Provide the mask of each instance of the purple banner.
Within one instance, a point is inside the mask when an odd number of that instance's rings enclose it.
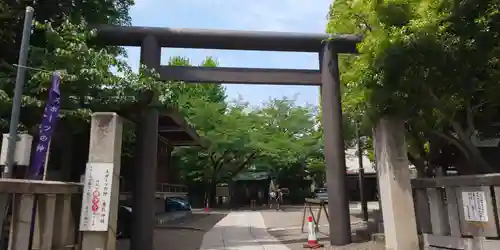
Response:
[[[50,89],[49,94],[48,101],[44,110],[43,116],[40,128],[39,138],[34,154],[30,170],[30,177],[33,179],[40,179],[43,175],[44,167],[47,154],[50,146],[50,142],[56,125],[59,118],[60,104],[60,94],[59,87],[61,80],[60,75],[56,72],[54,72],[52,78],[52,85]]]
[[[59,117],[60,105],[60,94],[59,87],[61,80],[60,75],[56,72],[54,72],[52,78],[52,84],[49,93],[48,101],[45,107],[42,120],[40,127],[39,138],[32,161],[30,171],[30,178],[38,180],[42,179],[46,157],[48,153],[52,136]],[[35,223],[37,203],[38,201],[36,198],[32,210],[32,218],[30,230],[29,245],[28,249],[32,248],[33,235]]]

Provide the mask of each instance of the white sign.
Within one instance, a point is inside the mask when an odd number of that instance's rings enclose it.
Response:
[[[106,231],[108,230],[112,183],[113,177],[113,163],[87,163],[84,181],[84,186],[79,231]]]
[[[462,199],[463,203],[464,215],[466,221],[479,222],[488,222],[487,205],[485,191],[478,191],[476,192],[462,192]]]
[[[18,134],[19,140],[17,140],[15,150],[14,157],[14,161],[16,165],[25,166],[29,166],[30,161],[31,147],[33,139],[32,135],[26,134]],[[8,141],[9,137],[8,134],[3,134],[1,147],[0,154],[0,165],[6,165],[7,157]]]

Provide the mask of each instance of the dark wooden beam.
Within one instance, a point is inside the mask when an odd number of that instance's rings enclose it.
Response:
[[[195,141],[170,141],[169,144],[170,145],[178,147],[187,146],[199,146],[199,143]]]
[[[162,66],[159,71],[161,80],[175,80],[184,81],[192,83],[198,83],[202,82],[207,83],[257,84],[276,85],[321,85],[321,75],[319,70],[306,70],[284,69],[267,69],[245,68],[228,68],[220,67],[214,68],[178,66]]]
[[[184,118],[179,112],[177,108],[172,108],[168,107],[161,116],[167,116],[174,121],[176,125],[178,125],[180,129],[182,129],[192,140],[192,144],[196,144],[200,143],[200,138],[196,131],[196,129],[187,122]],[[162,124],[160,124],[160,128],[158,129],[161,129]]]
[[[160,126],[158,129],[159,132],[185,132],[185,129],[181,128],[182,127],[168,126]]]
[[[315,33],[300,33],[257,31],[218,30],[196,29],[182,29],[158,27],[143,27],[125,26],[99,25],[94,27],[98,33],[95,42],[99,44],[122,46],[140,46],[145,38],[150,35],[155,37],[158,41],[161,47],[183,48],[214,49],[244,50],[279,51],[302,52],[320,52],[326,40],[330,40],[338,53],[356,53],[356,44],[361,41],[361,37],[353,35],[339,35],[331,36],[327,34]]]
[[[411,181],[413,188],[421,189],[428,188],[447,187],[470,186],[496,186],[500,185],[500,174],[496,173],[491,174],[477,175],[450,176],[444,177],[427,178],[413,179]]]

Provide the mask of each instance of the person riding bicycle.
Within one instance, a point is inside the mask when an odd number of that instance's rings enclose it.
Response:
[[[275,201],[276,206],[276,210],[280,210],[281,208],[281,207],[283,200],[283,192],[279,185],[276,185],[276,193],[274,201]]]

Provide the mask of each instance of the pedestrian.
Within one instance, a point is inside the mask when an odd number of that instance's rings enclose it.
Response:
[[[282,190],[279,185],[276,185],[276,195],[275,199],[276,209],[277,211],[281,209],[282,200],[283,198],[283,194]]]
[[[258,194],[257,189],[255,186],[251,186],[250,189],[250,205],[252,210],[254,210],[256,207],[256,202],[258,198]]]
[[[260,189],[259,188],[258,195],[258,202],[259,206],[263,206],[261,205],[264,204],[263,198],[264,200],[264,194],[262,190]]]
[[[275,203],[276,196],[276,192],[275,191],[271,191],[269,194],[269,208],[272,208],[273,203]]]

